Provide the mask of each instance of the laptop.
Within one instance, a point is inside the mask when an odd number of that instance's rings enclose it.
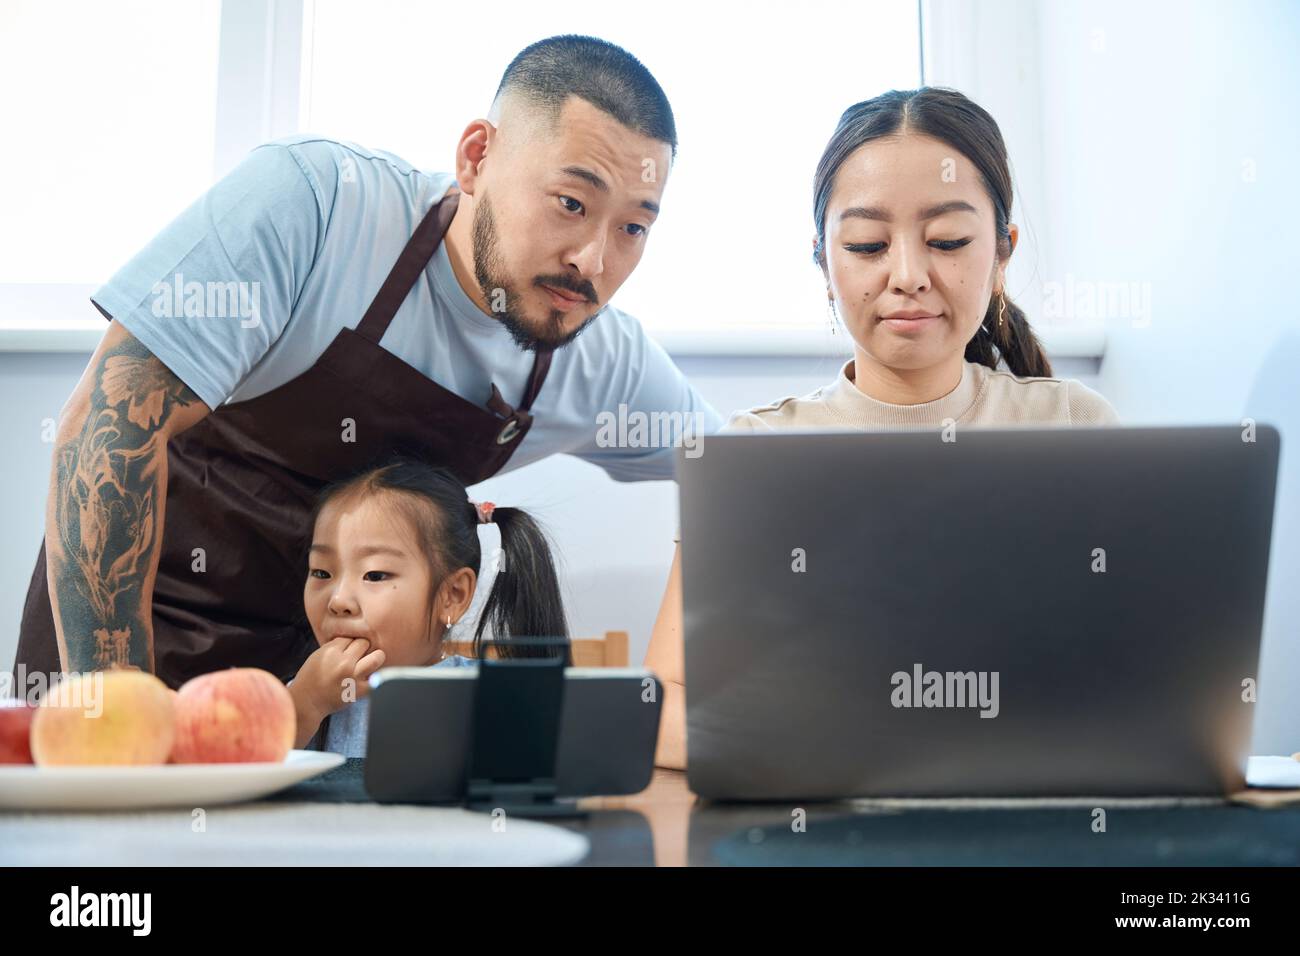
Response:
[[[937,430],[723,434],[706,438],[696,458],[679,452],[689,786],[700,797],[723,800],[805,800],[865,797],[1221,795],[1242,787],[1253,715],[1280,439],[1276,428],[1261,424],[1250,432],[1235,426],[969,429],[948,436]]]

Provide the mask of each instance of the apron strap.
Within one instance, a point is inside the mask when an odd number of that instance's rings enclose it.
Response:
[[[356,331],[378,345],[396,313],[432,257],[450,225],[457,209],[460,193],[454,189],[431,207],[415,230],[360,322]],[[552,361],[552,349],[540,347],[536,352],[523,397],[517,411],[521,413],[528,412],[544,384]],[[510,418],[517,412],[503,401],[494,384],[488,408],[503,417]],[[532,417],[524,413],[521,418],[526,421]]]
[[[378,344],[401,305],[428,264],[451,223],[458,205],[460,192],[453,190],[430,208],[408,241],[363,317],[356,331],[369,340]]]
[[[539,393],[545,380],[552,361],[552,349],[538,349],[535,353],[534,361],[525,389],[523,399],[517,407],[510,406],[505,400],[495,383],[491,384],[491,391],[487,404],[488,409],[501,418],[507,420],[514,419],[523,424],[529,423],[533,420],[529,412],[535,399]]]
[[[544,348],[536,351],[534,361],[521,403],[518,407],[523,411],[530,410],[534,401],[539,393],[545,380],[552,361],[552,349]]]

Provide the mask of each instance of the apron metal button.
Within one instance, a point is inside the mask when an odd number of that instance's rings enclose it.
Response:
[[[498,436],[497,441],[498,444],[505,444],[512,440],[519,431],[518,419],[511,419],[505,425]]]

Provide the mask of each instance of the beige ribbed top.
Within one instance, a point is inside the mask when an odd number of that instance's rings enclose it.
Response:
[[[770,404],[734,413],[723,427],[724,432],[765,431],[792,428],[875,430],[943,425],[946,418],[967,426],[1006,427],[1021,425],[1096,426],[1120,424],[1117,414],[1104,397],[1076,380],[1047,377],[1016,377],[1008,371],[990,369],[982,364],[965,362],[961,379],[953,391],[933,401],[914,405],[897,405],[874,399],[859,390],[852,380],[854,361],[847,361],[834,381],[802,397],[787,397]],[[673,539],[680,542],[680,528]]]
[[[882,429],[942,425],[947,418],[961,424],[991,427],[1022,425],[1086,426],[1119,424],[1118,416],[1104,397],[1076,380],[1045,377],[1022,378],[976,363],[964,362],[961,380],[953,391],[933,401],[912,405],[896,405],[877,400],[860,391],[852,380],[854,363],[851,359],[842,366],[835,380],[802,397],[787,397],[770,404],[732,414],[722,431],[759,431],[786,428],[821,428]]]

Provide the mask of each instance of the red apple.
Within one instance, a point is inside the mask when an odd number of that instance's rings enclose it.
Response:
[[[30,728],[37,708],[21,699],[9,698],[0,698],[0,764],[33,764],[30,742]]]
[[[254,668],[232,668],[193,678],[182,686],[176,699],[177,731],[171,761],[176,764],[195,763],[282,762],[293,747],[296,733],[296,717],[292,697],[282,682],[269,672]]]
[[[175,708],[166,686],[155,675],[136,669],[118,669],[70,675],[53,686],[42,701],[32,721],[30,741],[34,762],[41,766],[102,764],[113,765],[145,765],[166,763],[175,738]]]

